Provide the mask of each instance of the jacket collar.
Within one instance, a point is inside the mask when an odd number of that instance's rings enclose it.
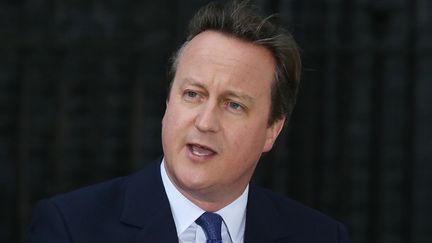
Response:
[[[178,242],[175,226],[170,207],[160,175],[160,160],[152,163],[145,169],[133,175],[126,180],[123,210],[121,216],[121,222],[141,229],[137,237],[137,241],[146,242]]]
[[[271,242],[288,237],[294,233],[295,227],[294,223],[294,219],[286,219],[282,217],[280,212],[277,211],[277,207],[268,195],[267,191],[252,184],[251,183],[246,216],[246,227],[245,231],[244,242],[253,243],[264,243]]]

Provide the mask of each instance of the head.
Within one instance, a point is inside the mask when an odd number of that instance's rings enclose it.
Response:
[[[291,110],[289,100],[295,99],[296,90],[289,90],[290,85],[297,87],[297,83],[291,80],[291,74],[286,70],[300,64],[291,60],[287,61],[287,53],[281,54],[277,50],[287,51],[286,43],[278,43],[282,40],[292,41],[290,48],[294,48],[295,44],[289,36],[281,37],[281,30],[256,15],[244,3],[223,8],[215,5],[210,5],[199,11],[191,22],[189,36],[186,42],[177,53],[173,66],[172,78],[166,110],[162,123],[162,138],[166,171],[174,185],[190,200],[207,211],[215,211],[230,203],[242,193],[249,182],[262,153],[271,149],[284,124],[287,114]],[[298,57],[298,52],[289,55]]]
[[[176,72],[180,56],[186,45],[197,35],[207,30],[214,30],[239,39],[262,46],[271,52],[276,62],[276,65],[271,92],[271,112],[269,118],[269,125],[279,119],[283,119],[288,120],[295,106],[301,74],[301,67],[300,50],[291,34],[275,21],[274,23],[274,15],[264,18],[257,14],[252,6],[248,5],[248,1],[231,1],[224,5],[216,3],[211,3],[199,10],[190,22],[188,27],[186,40],[183,44],[174,54],[171,58],[171,66],[168,72],[168,81],[169,79],[168,94],[169,94]]]

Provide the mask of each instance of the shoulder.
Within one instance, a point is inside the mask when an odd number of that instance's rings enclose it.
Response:
[[[258,186],[254,188],[256,194],[260,194],[260,196],[268,200],[269,206],[272,206],[276,212],[280,215],[295,217],[297,219],[301,220],[310,221],[307,219],[313,219],[314,222],[335,222],[335,220],[319,211],[315,209],[309,207],[301,203],[290,198],[277,193],[267,189]]]
[[[133,174],[126,176],[112,179],[96,184],[80,188],[72,191],[57,195],[44,201],[49,201],[56,206],[66,210],[69,209],[71,210],[76,208],[94,210],[93,204],[102,210],[118,207],[122,205],[125,194],[130,187],[130,185],[140,184],[140,186],[145,187],[147,183],[143,180],[153,181],[156,177],[157,163],[153,162],[145,167],[141,170]]]
[[[125,185],[128,181],[128,177],[121,177],[113,179],[104,182],[89,186],[88,186],[52,197],[45,200],[62,209],[69,209],[78,208],[82,209],[89,208],[88,206],[94,204],[92,205],[110,206],[107,204],[114,204],[119,203],[118,201],[124,193]]]
[[[33,207],[32,216],[32,220],[29,231],[30,239],[51,239],[52,236],[58,235],[62,232],[62,239],[66,239],[70,237],[69,235],[88,235],[85,229],[90,229],[102,222],[105,224],[111,224],[117,220],[121,215],[124,190],[128,177],[121,177],[101,183],[89,186],[41,200]],[[39,242],[38,240],[34,240],[30,242]],[[65,242],[61,240],[57,242]]]
[[[103,222],[112,225],[115,219],[118,218],[121,212],[121,192],[126,178],[122,177],[102,183],[59,195],[39,201],[33,208],[32,215],[32,220],[27,234],[28,242],[70,242],[81,239],[80,237],[91,235],[89,229],[94,229]]]
[[[53,225],[52,222],[59,222],[56,224],[62,224],[81,229],[87,227],[94,228],[94,225],[102,224],[113,224],[119,220],[125,207],[125,202],[127,194],[133,189],[135,194],[138,188],[140,188],[140,193],[146,194],[147,187],[152,187],[152,182],[157,180],[157,173],[158,163],[155,162],[150,164],[140,171],[128,176],[120,177],[96,184],[61,194],[39,201],[33,208],[31,228],[37,227],[41,227],[48,224]]]
[[[82,188],[39,201],[33,208],[32,218],[27,237],[29,242],[123,242],[135,227],[126,227],[121,218],[125,215],[125,210],[138,205],[137,207],[149,201],[150,196],[161,192],[160,187],[154,189],[158,183],[158,165],[160,164],[155,161],[147,166],[142,170],[134,174],[109,180],[101,183]]]
[[[279,228],[282,235],[290,234],[294,238],[298,237],[301,242],[327,242],[321,240],[329,239],[329,242],[347,242],[348,238],[346,230],[344,225],[336,220],[315,209],[306,206],[294,200],[276,193],[267,189],[256,186],[251,187],[249,200],[250,200],[252,210],[256,210],[260,208],[262,212],[258,213],[260,218],[267,217],[268,222],[271,222],[273,228]]]

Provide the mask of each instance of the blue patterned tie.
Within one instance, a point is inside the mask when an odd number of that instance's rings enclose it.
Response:
[[[206,235],[207,239],[206,243],[222,243],[221,235],[221,231],[222,217],[219,215],[214,213],[206,212],[205,212],[195,221],[197,224],[201,226],[204,231]]]

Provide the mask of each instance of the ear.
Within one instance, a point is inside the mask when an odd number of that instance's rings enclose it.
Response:
[[[266,152],[270,151],[272,147],[278,136],[282,130],[285,122],[285,118],[281,118],[273,122],[273,124],[267,128],[266,135],[266,140],[263,148],[263,152]]]

